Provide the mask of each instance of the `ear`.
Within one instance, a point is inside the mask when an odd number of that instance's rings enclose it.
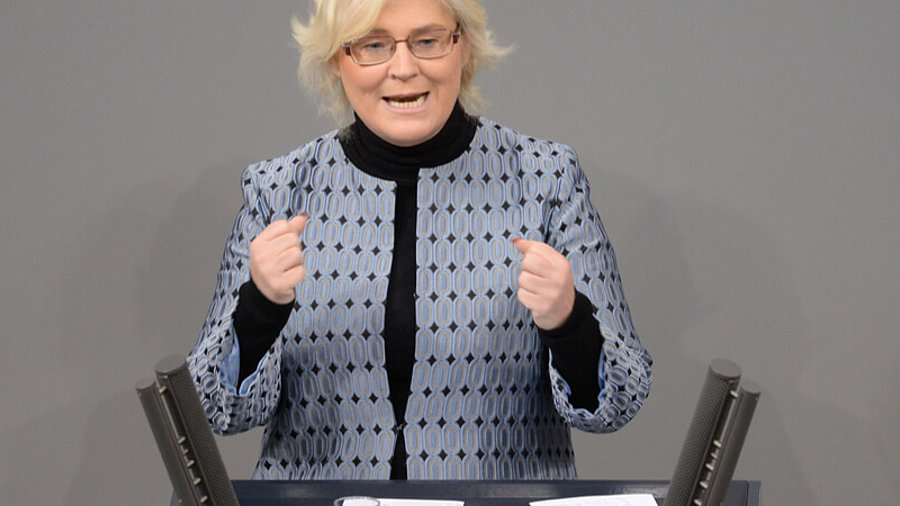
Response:
[[[340,66],[338,62],[338,58],[340,57],[339,53],[335,53],[335,55],[330,59],[328,63],[330,68],[332,72],[336,77],[340,78],[341,76]]]
[[[461,61],[462,67],[464,68],[468,65],[471,51],[470,50],[470,45],[468,40],[466,37],[462,37],[458,44],[462,50]]]

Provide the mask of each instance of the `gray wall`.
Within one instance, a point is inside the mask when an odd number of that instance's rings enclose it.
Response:
[[[762,480],[765,504],[889,504],[900,498],[900,387],[896,378],[900,298],[900,202],[900,95],[900,8],[898,2],[686,2],[487,1],[491,20],[501,40],[517,44],[518,50],[481,79],[490,104],[486,114],[512,127],[576,146],[593,185],[593,197],[613,239],[638,331],[656,359],[652,396],[634,422],[615,435],[575,435],[581,477],[669,479],[709,360],[718,356],[734,359],[764,390],[736,476]],[[132,387],[137,378],[149,375],[157,358],[190,350],[210,300],[221,250],[240,202],[239,173],[249,163],[280,154],[331,128],[294,81],[296,55],[287,24],[292,14],[306,12],[303,0],[132,2],[5,0],[0,5],[0,357],[0,500],[4,504],[160,504],[168,497],[168,481]],[[233,478],[248,477],[255,459],[260,432],[219,440]]]

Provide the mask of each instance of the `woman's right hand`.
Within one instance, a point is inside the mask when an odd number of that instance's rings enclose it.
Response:
[[[287,304],[295,299],[295,287],[304,279],[306,272],[303,262],[303,254],[300,242],[300,236],[309,218],[305,212],[289,220],[277,220],[266,227],[250,244],[250,269],[251,279],[262,294],[271,301],[278,304]]]

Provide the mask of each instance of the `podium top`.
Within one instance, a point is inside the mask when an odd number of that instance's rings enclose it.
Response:
[[[284,506],[290,505],[331,506],[338,497],[353,495],[392,498],[449,499],[465,501],[466,506],[521,506],[535,500],[592,495],[649,493],[662,505],[668,485],[668,481],[606,480],[512,481],[400,481],[336,480],[280,481],[234,480],[233,485],[242,506],[255,506],[259,505]],[[760,481],[733,480],[725,501],[725,506],[759,506]],[[173,505],[178,505],[177,498],[173,495]]]

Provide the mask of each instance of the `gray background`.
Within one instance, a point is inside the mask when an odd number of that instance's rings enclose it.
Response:
[[[571,144],[578,150],[617,253],[637,328],[655,360],[652,396],[634,422],[615,435],[574,435],[581,478],[670,478],[709,360],[731,357],[764,389],[736,477],[762,480],[764,504],[896,504],[900,495],[900,387],[895,375],[900,358],[900,228],[897,224],[900,150],[900,2],[686,2],[486,1],[499,40],[517,45],[517,51],[480,78],[491,104],[485,114],[523,132]],[[222,247],[240,202],[239,173],[248,163],[282,154],[332,127],[297,85],[289,18],[306,10],[303,0],[254,2],[228,0],[128,2],[30,0],[0,3],[0,340],[0,504],[161,504],[169,497],[167,477],[132,387],[161,356],[190,350],[209,304]],[[260,431],[219,440],[233,478],[248,477],[255,461]]]

